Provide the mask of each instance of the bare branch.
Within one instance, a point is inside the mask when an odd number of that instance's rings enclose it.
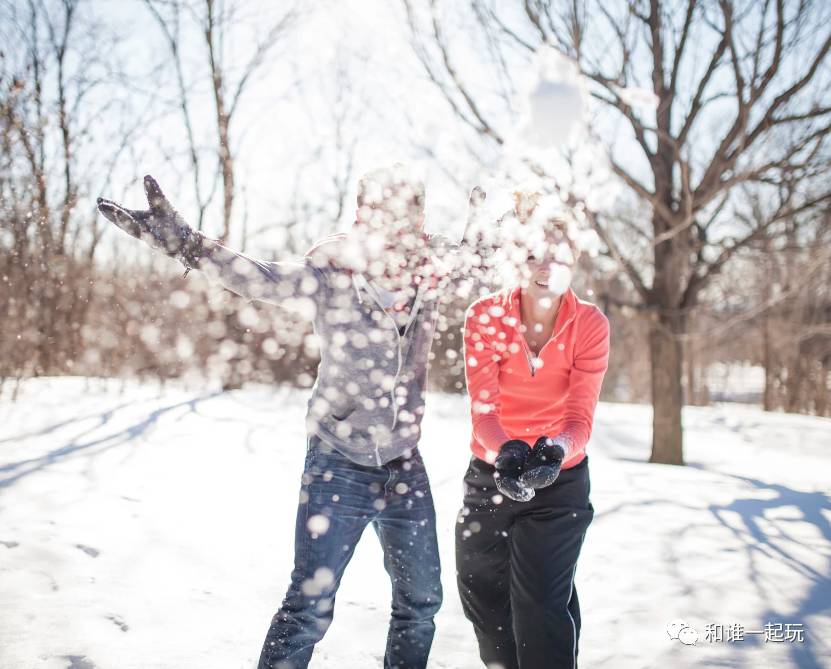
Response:
[[[688,0],[687,10],[685,14],[680,40],[675,50],[669,85],[669,92],[674,96],[676,92],[677,80],[681,62],[686,45],[693,18],[697,0]]]
[[[463,98],[468,108],[480,125],[481,132],[495,140],[499,145],[505,141],[494,129],[492,125],[486,120],[469,91],[462,81],[450,59],[447,45],[444,39],[438,19],[435,0],[430,0],[432,29],[436,44],[438,46],[445,69],[453,82],[457,90]]]
[[[682,299],[682,306],[688,306],[693,303],[698,292],[721,271],[725,264],[739,251],[762,237],[775,223],[795,217],[807,211],[814,209],[831,201],[831,193],[825,193],[803,203],[796,207],[781,208],[777,213],[769,217],[766,221],[755,228],[749,233],[729,246],[726,246],[715,260],[705,266],[702,271],[693,275],[690,279],[684,291]]]
[[[420,31],[417,18],[411,4],[410,0],[402,0],[404,5],[416,54],[430,79],[440,91],[459,119],[478,133],[488,136],[498,144],[504,143],[503,139],[481,115],[469,92],[461,83],[459,76],[451,64],[434,9],[434,0],[431,0],[432,22],[432,37],[441,55],[444,68],[453,81],[457,91],[461,93],[467,104],[468,109],[473,115],[473,119],[463,109],[434,68],[428,53],[420,40]]]

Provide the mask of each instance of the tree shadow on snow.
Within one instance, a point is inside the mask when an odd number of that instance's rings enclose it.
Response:
[[[0,489],[8,488],[18,481],[25,477],[78,454],[99,454],[131,441],[145,432],[164,415],[183,407],[189,407],[189,412],[195,412],[198,403],[222,394],[220,389],[191,399],[156,409],[148,414],[146,418],[121,430],[83,442],[84,437],[106,425],[113,417],[118,409],[123,408],[125,404],[106,411],[101,414],[97,423],[74,437],[68,444],[40,456],[10,463],[0,466]],[[77,420],[88,420],[88,415]],[[47,428],[45,434],[52,430]]]
[[[831,615],[831,559],[827,559],[823,568],[819,570],[799,557],[788,545],[795,547],[802,545],[800,539],[789,534],[788,525],[794,523],[807,523],[817,528],[827,547],[831,544],[831,523],[824,513],[831,513],[831,496],[821,491],[806,492],[744,476],[721,474],[743,482],[765,493],[774,493],[768,498],[749,497],[737,499],[728,504],[709,506],[709,510],[721,524],[743,542],[746,548],[753,583],[762,591],[763,586],[759,577],[766,569],[757,567],[759,560],[776,560],[795,571],[807,581],[806,593],[794,611],[777,608],[773,600],[763,613],[761,622],[790,623],[803,624],[805,643],[787,642],[794,666],[811,669],[827,666],[828,656],[823,653],[823,657],[817,656],[818,645],[825,641],[816,629],[811,629],[810,616]],[[796,518],[774,518],[766,516],[767,511],[784,507],[796,509],[800,515]],[[765,523],[776,527],[777,535],[764,530]],[[736,514],[740,520],[740,525],[735,522]]]
[[[82,416],[77,416],[46,426],[41,429],[25,433],[20,433],[0,439],[0,444],[15,442],[25,439],[29,439],[37,437],[41,437],[76,423],[84,422],[93,418],[98,417],[99,423],[97,427],[107,422],[113,413],[129,406],[133,403],[128,401],[117,406],[113,407],[102,414],[96,413],[89,414]]]

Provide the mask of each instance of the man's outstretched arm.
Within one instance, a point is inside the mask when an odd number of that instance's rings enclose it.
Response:
[[[216,281],[229,290],[249,300],[258,300],[278,305],[291,298],[312,297],[320,287],[322,275],[309,260],[294,262],[267,262],[255,259],[233,250],[191,228],[169,202],[154,179],[149,175],[144,178],[144,187],[149,206],[148,210],[130,210],[110,200],[98,198],[98,210],[109,220],[129,234],[183,263],[187,272],[193,269],[203,270],[210,280]]]

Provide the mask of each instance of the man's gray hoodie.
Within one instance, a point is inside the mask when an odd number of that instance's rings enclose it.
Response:
[[[392,318],[382,307],[375,293],[362,275],[326,262],[317,262],[312,254],[297,262],[267,262],[254,259],[221,245],[217,245],[201,260],[199,269],[231,291],[245,298],[291,308],[314,307],[313,327],[320,341],[321,358],[316,381],[308,403],[307,429],[358,464],[378,466],[413,451],[418,444],[425,405],[428,358],[436,326],[438,290],[435,286],[419,285],[403,335]]]

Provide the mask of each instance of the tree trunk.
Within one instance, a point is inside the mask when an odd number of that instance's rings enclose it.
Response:
[[[795,350],[788,369],[786,388],[787,392],[785,409],[787,413],[798,413],[801,399],[803,382],[803,377],[805,373],[803,359],[799,342],[794,345]]]
[[[682,330],[683,325],[678,318],[657,315],[651,323],[650,332],[650,351],[653,416],[653,438],[652,451],[649,462],[667,464],[683,465],[682,414],[682,344],[677,336]]]
[[[770,315],[766,312],[763,317],[762,325],[763,345],[763,361],[765,377],[763,397],[763,410],[770,412],[775,410],[775,403],[774,388],[775,380],[774,365],[770,331]]]
[[[816,396],[816,415],[821,416],[829,416],[829,385],[827,381],[831,375],[831,355],[824,358],[821,362],[820,373],[821,375],[819,380],[818,389]]]
[[[686,380],[686,397],[683,398],[685,405],[703,406],[707,404],[704,397],[701,387],[701,363],[695,343],[691,341],[685,347],[684,363],[687,369]]]

